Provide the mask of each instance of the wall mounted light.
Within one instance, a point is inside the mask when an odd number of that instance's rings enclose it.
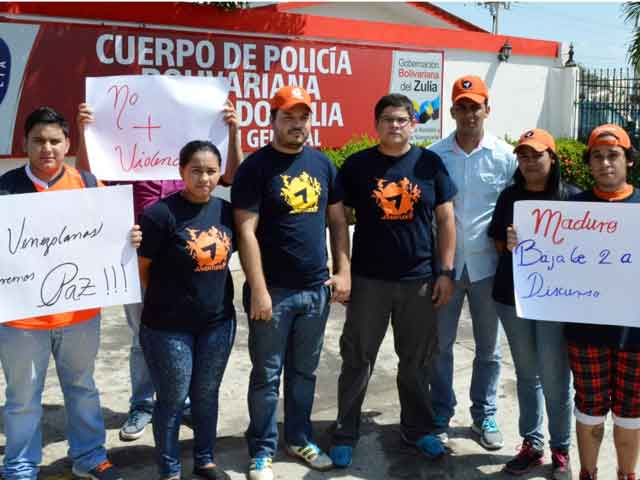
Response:
[[[575,67],[577,66],[574,60],[574,47],[573,43],[570,43],[568,54],[568,58],[565,64],[563,65],[566,67]]]
[[[501,48],[498,55],[498,60],[501,62],[507,62],[511,55],[512,49],[512,47],[508,40],[507,40]]]

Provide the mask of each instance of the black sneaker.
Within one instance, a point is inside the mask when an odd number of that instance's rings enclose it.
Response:
[[[194,467],[193,474],[195,477],[200,478],[207,480],[231,480],[231,477],[217,465],[214,465],[210,467]]]
[[[542,464],[543,451],[535,448],[529,440],[524,440],[518,454],[505,465],[504,470],[506,472],[513,475],[521,475],[528,472],[537,466]]]
[[[129,413],[128,417],[119,432],[119,437],[121,441],[134,441],[141,437],[144,433],[146,427],[152,420],[152,414],[142,409],[132,409]]]
[[[117,470],[111,463],[109,460],[105,460],[104,462],[87,472],[81,472],[75,469],[75,467],[72,468],[72,473],[76,476],[81,478],[85,478],[93,480],[123,480],[123,478]]]

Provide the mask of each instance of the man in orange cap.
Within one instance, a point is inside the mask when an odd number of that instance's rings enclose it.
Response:
[[[347,301],[350,290],[349,242],[341,189],[336,181],[337,170],[325,155],[304,145],[309,136],[311,123],[311,98],[302,87],[286,86],[277,91],[271,102],[272,142],[247,158],[237,172],[231,194],[239,243],[238,248],[246,279],[242,301],[249,318],[249,349],[253,366],[250,379],[248,397],[250,424],[246,434],[251,459],[249,474],[250,480],[270,480],[274,477],[271,464],[277,449],[278,435],[276,419],[280,377],[284,368],[285,423],[284,430],[288,453],[303,460],[312,468],[324,470],[332,467],[332,461],[313,442],[310,416],[315,392],[315,374],[321,350],[330,301]],[[327,224],[330,231],[333,262],[333,277],[327,269],[326,232]]]
[[[499,322],[491,296],[493,280],[497,264],[497,254],[487,231],[499,193],[509,184],[517,165],[512,146],[485,131],[484,124],[490,113],[488,88],[480,77],[467,75],[457,79],[453,85],[451,114],[456,123],[456,130],[446,138],[429,147],[441,157],[449,173],[459,190],[454,200],[456,223],[455,288],[451,301],[438,311],[439,354],[435,357],[431,380],[432,400],[437,422],[442,428],[441,439],[446,440],[446,432],[456,404],[453,388],[453,346],[456,338],[458,323],[465,296],[467,296],[472,318],[475,349],[470,391],[471,402],[472,430],[478,434],[481,445],[488,449],[500,449],[503,445],[503,439],[495,420],[497,389],[500,371]]]

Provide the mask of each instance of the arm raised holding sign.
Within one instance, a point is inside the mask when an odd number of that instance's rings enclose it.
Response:
[[[132,331],[131,364],[132,393],[129,417],[120,431],[120,439],[126,441],[135,440],[143,434],[145,426],[150,422],[154,391],[140,345],[138,341],[142,310],[142,304],[129,304],[124,306],[127,321]],[[159,201],[170,196],[183,189],[185,185],[182,180],[161,180],[157,181],[134,181],[133,186],[135,218],[139,218],[145,208],[151,207]],[[228,127],[228,141],[229,145],[225,170],[219,181],[220,185],[231,185],[238,167],[243,157],[240,135],[238,129],[238,119],[233,105],[228,99],[222,108],[222,115]],[[76,163],[82,168],[90,169],[84,136],[86,126],[95,122],[91,105],[84,103],[79,105],[77,118],[80,140]],[[141,269],[141,284],[146,285],[148,268]],[[146,267],[147,259],[140,257],[140,267]],[[177,115],[189,115],[189,111],[176,112]],[[177,151],[184,141],[175,146]],[[94,162],[105,159],[93,159]]]

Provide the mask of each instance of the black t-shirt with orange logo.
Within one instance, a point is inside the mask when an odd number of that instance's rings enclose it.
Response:
[[[445,202],[450,201],[458,191],[439,156],[431,151],[413,146],[406,154],[396,157],[384,155],[375,147],[356,153],[348,158],[339,172],[339,180],[343,187],[346,205],[355,209],[357,218],[353,240],[352,269],[353,274],[384,280],[399,281],[426,279],[433,275],[437,265],[436,252],[432,230],[435,208]]]
[[[342,201],[342,191],[336,181],[337,169],[323,153],[305,146],[301,152],[296,154],[285,154],[268,145],[249,156],[240,166],[235,175],[231,195],[233,207],[258,213],[259,221],[256,233],[260,248],[263,269],[267,285],[295,289],[313,288],[322,285],[328,278],[326,239],[326,206]]]
[[[149,282],[145,295],[142,317],[142,323],[151,329],[196,333],[211,327],[214,323],[231,319],[234,315],[233,298],[233,285],[228,266],[231,255],[235,249],[235,240],[231,207],[229,203],[213,196],[206,204],[197,204],[188,201],[178,192],[145,209],[140,219],[143,240],[138,252],[140,256],[151,259]]]

